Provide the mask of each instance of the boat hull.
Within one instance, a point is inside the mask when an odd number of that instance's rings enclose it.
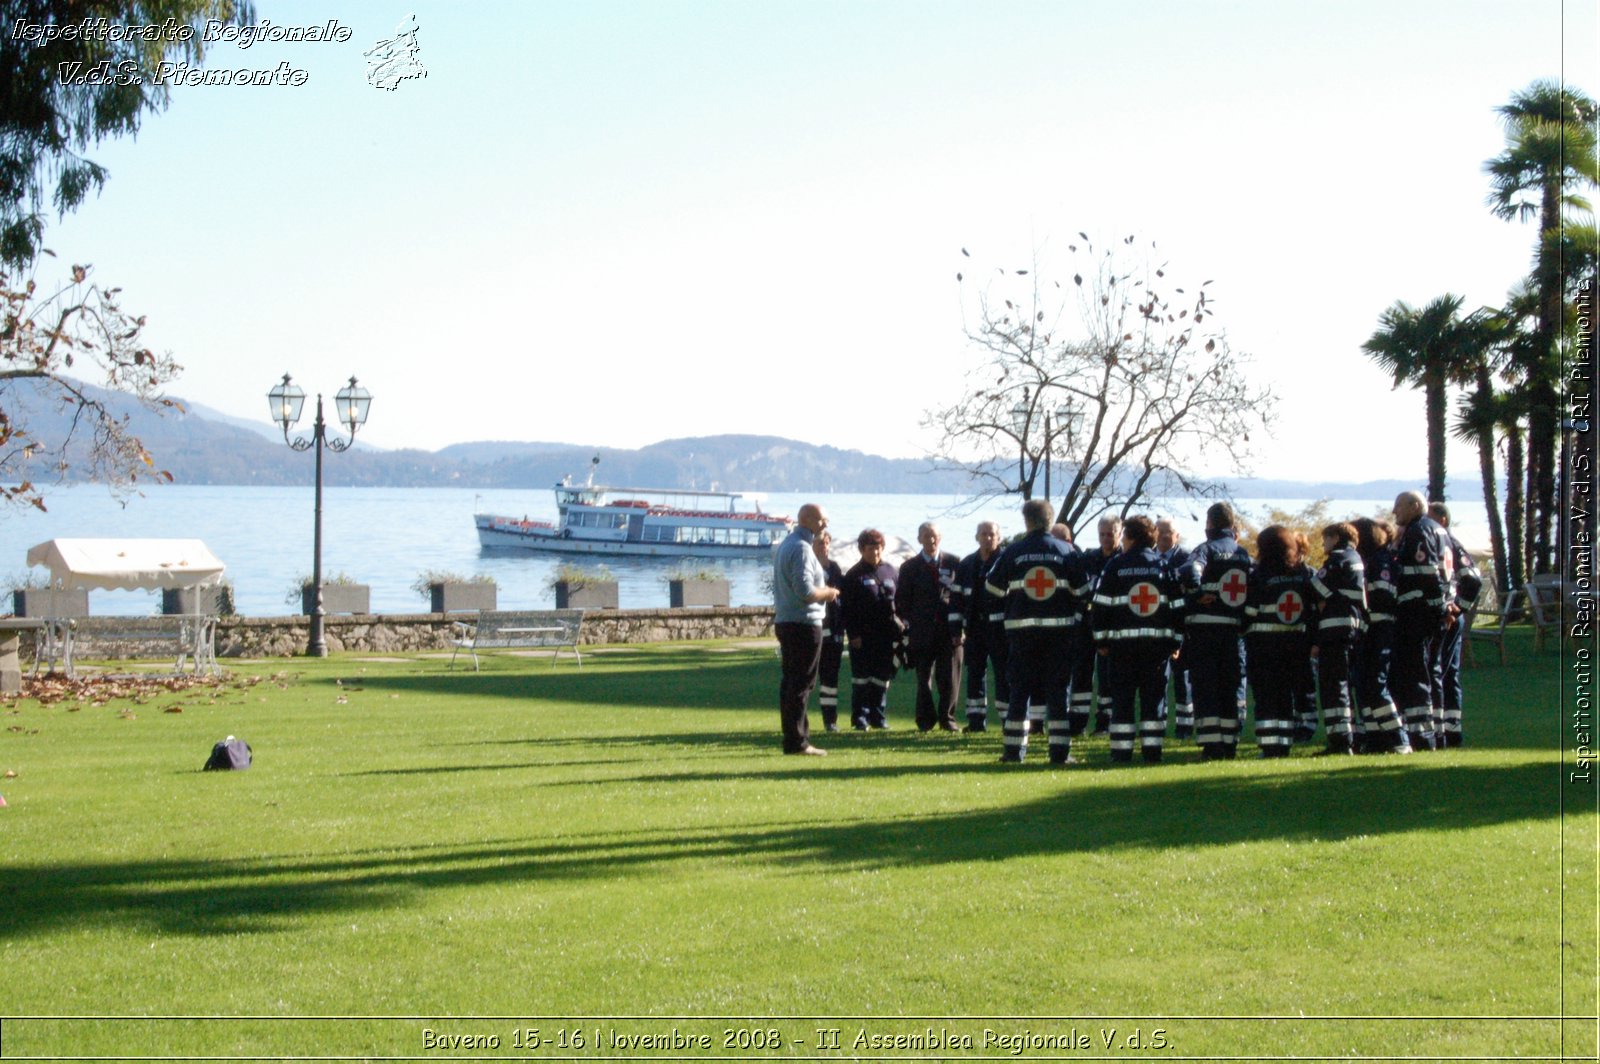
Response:
[[[771,558],[774,549],[773,545],[747,545],[650,543],[565,536],[548,529],[513,530],[499,529],[480,525],[477,530],[481,547],[488,549],[516,549],[566,555],[591,555],[641,557],[687,557],[767,560]]]

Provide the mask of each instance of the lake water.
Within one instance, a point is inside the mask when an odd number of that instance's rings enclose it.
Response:
[[[16,510],[0,515],[0,588],[29,573],[24,555],[32,545],[57,537],[112,538],[200,538],[226,564],[239,612],[253,617],[298,613],[297,582],[312,571],[313,488],[165,485],[121,502],[96,485],[73,485],[48,491],[48,512]],[[324,575],[343,573],[371,586],[371,608],[379,613],[416,613],[429,605],[409,587],[424,570],[489,575],[498,582],[500,608],[549,608],[555,601],[546,583],[558,560],[537,553],[481,552],[473,523],[475,511],[553,520],[557,516],[551,491],[387,488],[329,488],[324,497]],[[792,516],[805,501],[820,501],[829,513],[832,531],[843,542],[870,526],[912,542],[919,523],[931,519],[941,524],[947,549],[963,556],[973,550],[973,530],[980,519],[996,519],[1007,536],[1022,528],[1015,497],[973,507],[950,495],[794,494],[769,495],[763,509]],[[678,564],[671,559],[608,559],[606,565],[618,576],[620,605],[625,608],[666,607],[669,593],[661,577]],[[767,604],[766,562],[722,562],[731,580],[734,605]],[[148,592],[91,592],[91,613],[138,615],[159,612],[159,596]],[[1167,508],[1152,506],[1144,512],[1172,514],[1189,545],[1202,540],[1204,504],[1183,500]],[[1481,502],[1457,504],[1456,532],[1470,546],[1488,542]],[[1311,499],[1239,500],[1241,510],[1257,519],[1270,506],[1297,511]],[[1330,514],[1371,514],[1392,499],[1334,500]]]

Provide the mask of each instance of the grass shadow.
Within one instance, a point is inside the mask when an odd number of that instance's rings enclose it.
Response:
[[[822,868],[882,868],[1185,848],[1211,849],[1262,841],[1335,841],[1360,837],[1474,828],[1558,816],[1558,775],[1541,762],[1497,766],[1437,762],[1426,767],[1391,758],[1283,773],[1146,772],[1131,787],[1126,773],[1070,774],[1071,784],[1018,804],[926,816],[610,832],[454,846],[426,846],[388,851],[220,860],[178,859],[15,865],[0,870],[0,935],[15,936],[95,922],[172,933],[216,935],[293,929],[300,918],[321,913],[372,910],[406,903],[431,890],[647,875],[682,861],[711,861],[746,866],[756,875],[778,868],[795,875]],[[812,795],[820,785],[903,775],[904,766],[843,766],[823,774],[787,764],[762,776],[805,781]],[[735,773],[686,774],[647,782],[678,783],[737,778]],[[974,772],[973,767],[944,763],[925,770],[950,775]]]

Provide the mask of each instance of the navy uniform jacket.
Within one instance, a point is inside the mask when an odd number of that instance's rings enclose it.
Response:
[[[1380,632],[1387,632],[1394,624],[1397,608],[1395,579],[1397,564],[1394,553],[1387,545],[1364,559],[1369,629]]]
[[[1446,603],[1454,597],[1453,565],[1454,559],[1447,534],[1443,527],[1427,515],[1421,515],[1408,525],[1395,547],[1398,565],[1396,579],[1398,616],[1442,618]]]
[[[959,560],[954,554],[942,551],[932,565],[919,553],[901,565],[895,595],[895,609],[906,625],[908,642],[915,651],[948,645],[961,636],[959,602],[953,592]]]
[[[835,644],[841,644],[844,640],[844,630],[841,618],[841,609],[838,598],[826,603],[822,627],[824,641]],[[843,573],[838,563],[830,559],[824,566],[827,586],[842,590]]]
[[[871,568],[865,561],[858,561],[842,578],[840,605],[841,620],[848,638],[883,647],[892,646],[900,633],[900,626],[894,610],[894,602],[897,579],[896,569],[885,562]]]
[[[1311,586],[1318,603],[1317,634],[1323,640],[1350,639],[1365,626],[1367,604],[1364,565],[1355,548],[1347,547],[1330,552],[1324,565],[1312,578]]]
[[[1177,648],[1182,642],[1180,592],[1171,572],[1152,547],[1126,551],[1109,558],[1101,572],[1093,599],[1092,624],[1096,644],[1106,646],[1136,640],[1156,640],[1169,651]]]
[[[1289,637],[1305,637],[1313,609],[1311,582],[1312,574],[1308,566],[1300,565],[1285,573],[1268,573],[1258,565],[1251,573],[1245,612],[1245,632],[1249,643],[1270,645]]]
[[[959,600],[957,609],[951,612],[958,615],[958,623],[969,634],[982,639],[987,630],[990,614],[1003,611],[1003,605],[992,602],[985,586],[988,569],[999,556],[998,550],[985,561],[980,551],[976,551],[961,560],[957,569],[954,591]]]
[[[1189,633],[1193,635],[1202,630],[1238,634],[1243,622],[1252,566],[1250,556],[1237,542],[1231,530],[1213,534],[1190,554],[1188,564],[1178,573],[1185,595],[1185,618]],[[1213,601],[1202,604],[1200,599],[1210,595]]]
[[[1476,602],[1482,590],[1482,578],[1469,552],[1449,530],[1445,529],[1452,557],[1455,583],[1453,602],[1461,612],[1465,614]]]
[[[1071,629],[1080,623],[1083,604],[1090,594],[1091,582],[1084,565],[1084,555],[1041,530],[1030,532],[1001,551],[991,567],[986,582],[986,590],[996,600],[1003,600],[1006,632],[1032,628]]]

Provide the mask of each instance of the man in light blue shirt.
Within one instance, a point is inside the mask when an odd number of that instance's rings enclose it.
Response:
[[[819,757],[827,752],[811,745],[806,705],[818,674],[822,642],[822,625],[826,604],[839,596],[838,589],[827,586],[826,575],[813,550],[814,537],[827,527],[827,517],[819,505],[808,503],[800,508],[796,527],[778,548],[774,564],[775,633],[779,641],[781,658],[780,707],[784,753]]]

